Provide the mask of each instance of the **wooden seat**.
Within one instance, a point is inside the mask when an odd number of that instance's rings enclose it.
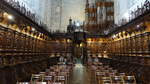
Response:
[[[60,82],[54,82],[52,83],[47,83],[50,84],[64,84]]]
[[[55,76],[56,76],[56,72],[49,72],[48,75]]]
[[[120,76],[115,76],[113,77],[112,78],[112,83],[115,84],[123,84],[123,78]]]
[[[66,83],[66,79],[65,76],[56,76],[55,78],[56,82],[60,82],[61,84],[65,84]]]
[[[111,80],[102,80],[104,81],[100,84],[111,84]]]
[[[48,84],[45,82],[35,82],[37,83],[33,83],[36,84]],[[32,83],[31,82],[31,84],[32,84]]]
[[[32,74],[31,81],[32,82],[37,82],[41,81],[41,75],[39,74]]]
[[[99,83],[97,84],[111,84],[111,78],[109,77],[102,77],[99,81]]]
[[[38,74],[43,75],[47,74],[45,73],[47,72],[41,72]]]
[[[116,73],[114,72],[112,72],[108,74],[110,75],[108,76],[112,77],[116,75]]]
[[[16,84],[32,84],[29,82],[19,82]]]
[[[97,71],[96,74],[98,76],[105,76],[105,72]]]
[[[103,77],[105,76],[105,73],[103,72],[96,72],[96,81],[101,82]]]
[[[129,84],[128,83],[132,84],[136,84],[136,81],[134,76],[125,76],[124,78],[125,84]]]
[[[124,73],[119,73],[119,75],[123,77],[127,75]]]
[[[45,76],[44,79],[45,82],[53,82],[53,76]]]
[[[45,72],[40,72],[39,74],[41,78],[41,82],[45,81],[44,80],[44,77],[48,74]]]

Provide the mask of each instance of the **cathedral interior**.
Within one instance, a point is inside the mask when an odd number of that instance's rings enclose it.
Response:
[[[0,78],[0,84],[150,84],[150,0],[0,0]]]

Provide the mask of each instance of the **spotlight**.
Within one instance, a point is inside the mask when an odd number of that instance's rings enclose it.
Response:
[[[35,31],[35,28],[32,28],[32,31]]]
[[[11,15],[9,15],[7,16],[9,20],[13,20],[15,18]]]
[[[116,38],[116,35],[113,35],[112,38]]]
[[[76,26],[79,27],[80,25],[79,21],[78,23],[77,21]]]

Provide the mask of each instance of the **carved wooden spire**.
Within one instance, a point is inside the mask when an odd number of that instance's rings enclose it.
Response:
[[[86,8],[89,8],[89,0],[86,0]]]

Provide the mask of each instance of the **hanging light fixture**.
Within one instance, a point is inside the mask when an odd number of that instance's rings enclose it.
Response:
[[[9,14],[7,17],[9,20],[13,20],[15,18],[13,16]]]

